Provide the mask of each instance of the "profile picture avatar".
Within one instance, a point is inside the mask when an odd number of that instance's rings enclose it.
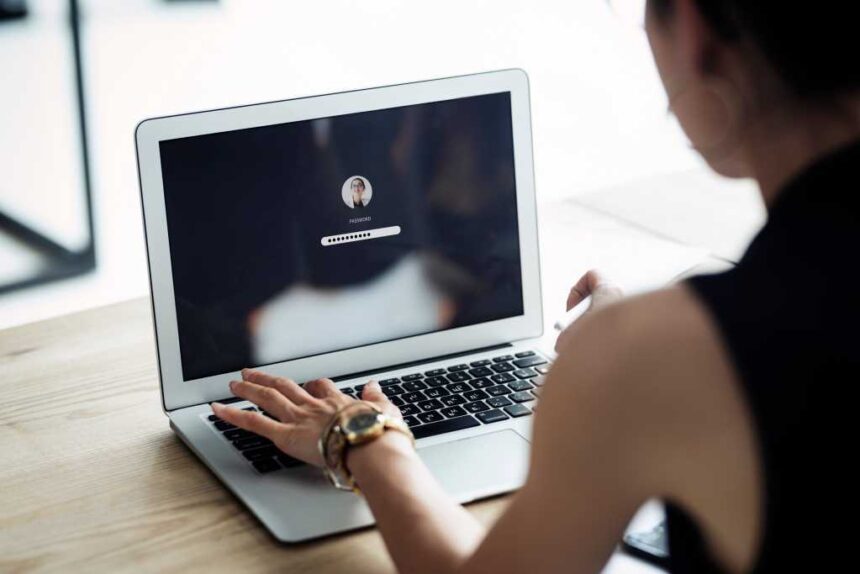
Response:
[[[351,209],[363,209],[369,204],[372,198],[372,187],[368,179],[362,176],[355,175],[347,178],[342,187],[342,198],[345,204]]]

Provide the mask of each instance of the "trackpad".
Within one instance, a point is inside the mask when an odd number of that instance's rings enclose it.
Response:
[[[517,489],[524,483],[528,467],[529,455],[529,443],[514,430],[506,429],[500,431],[420,448],[418,453],[445,489],[461,503]]]

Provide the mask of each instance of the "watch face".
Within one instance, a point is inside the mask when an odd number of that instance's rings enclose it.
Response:
[[[344,426],[344,430],[350,433],[360,433],[365,430],[370,428],[377,424],[377,420],[378,414],[374,412],[367,412],[358,414],[349,419]]]

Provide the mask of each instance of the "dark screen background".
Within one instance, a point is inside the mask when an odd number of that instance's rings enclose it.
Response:
[[[372,280],[408,254],[419,254],[433,283],[449,298],[457,312],[441,329],[475,324],[523,314],[510,103],[508,92],[166,141],[160,147],[183,375],[188,380],[253,366],[252,333],[255,311],[296,283],[323,289],[340,289]],[[397,236],[327,247],[319,244],[322,236],[382,227],[399,224],[403,231]],[[358,173],[372,183],[372,201],[362,210],[349,209],[340,197],[345,179]],[[378,321],[386,321],[387,309],[378,309]],[[351,219],[367,217],[372,220],[350,224]],[[283,329],[302,329],[297,325],[284,325]],[[294,358],[286,348],[283,359]]]

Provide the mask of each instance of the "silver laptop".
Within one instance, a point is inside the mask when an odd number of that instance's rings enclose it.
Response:
[[[137,127],[136,138],[163,406],[174,431],[280,542],[296,542],[373,524],[373,517],[361,497],[335,490],[317,470],[278,452],[268,441],[216,419],[207,405],[214,400],[255,408],[232,397],[227,386],[248,365],[300,381],[330,376],[345,393],[357,396],[366,380],[377,379],[413,430],[421,457],[454,499],[465,502],[517,489],[523,483],[527,466],[531,419],[550,359],[534,347],[542,325],[528,83],[522,70],[494,72],[145,120]]]

